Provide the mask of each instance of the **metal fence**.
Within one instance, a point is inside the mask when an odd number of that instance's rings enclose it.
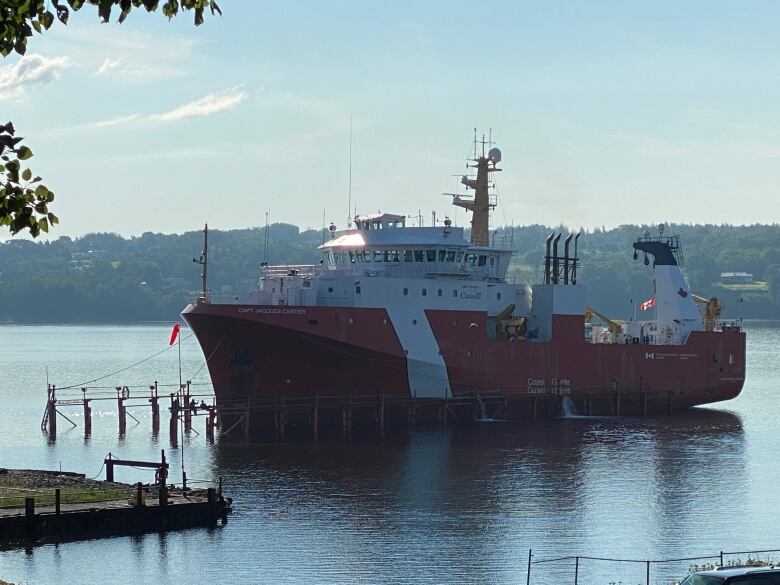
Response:
[[[659,584],[668,585],[679,582],[692,572],[726,566],[737,566],[750,565],[761,566],[776,561],[772,556],[761,556],[780,553],[780,549],[762,549],[739,551],[719,551],[713,554],[663,559],[635,559],[577,555],[535,559],[532,549],[528,551],[528,559],[526,585],[533,583],[548,583],[582,585],[592,585],[599,582],[605,585],[644,585]]]

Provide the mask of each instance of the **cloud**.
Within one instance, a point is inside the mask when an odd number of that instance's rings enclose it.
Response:
[[[162,64],[136,63],[132,64],[122,58],[114,58],[106,57],[103,62],[96,70],[94,74],[96,76],[115,79],[122,83],[133,85],[146,83],[150,83],[161,80],[184,76],[185,72],[179,69]]]
[[[220,92],[210,94],[200,99],[185,104],[167,112],[160,114],[155,114],[149,117],[150,119],[165,122],[176,121],[189,118],[199,117],[203,117],[232,110],[243,101],[247,98],[247,93],[239,86]]]
[[[182,105],[167,112],[143,116],[139,113],[132,114],[113,118],[88,124],[91,128],[102,128],[122,125],[137,120],[142,120],[160,122],[171,122],[190,118],[203,117],[230,111],[246,99],[247,94],[239,85],[227,90],[213,93],[194,101]]]
[[[96,76],[108,75],[120,68],[122,65],[121,59],[113,59],[106,57],[102,64],[95,73]]]
[[[31,54],[21,58],[17,63],[0,68],[0,99],[12,100],[22,98],[25,94],[26,89],[31,86],[47,84],[59,78],[61,70],[71,66],[72,62],[66,57],[48,57],[38,54]]]
[[[118,117],[102,121],[96,122],[90,125],[93,127],[98,127],[98,128],[115,126],[127,123],[140,118],[140,113],[136,113],[130,115]]]

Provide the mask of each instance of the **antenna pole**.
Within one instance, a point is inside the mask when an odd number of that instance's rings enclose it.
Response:
[[[207,302],[208,296],[208,226],[207,222],[204,226],[204,242],[203,255],[202,284],[202,297],[205,303]]]
[[[351,217],[352,207],[351,203],[352,185],[352,152],[353,130],[353,119],[351,114],[350,116],[350,122],[349,145],[349,170],[348,193],[348,208],[347,227],[351,229]]]
[[[269,226],[270,210],[266,210],[265,214],[266,220],[265,226],[264,241],[264,262],[267,266],[268,260],[269,233]]]

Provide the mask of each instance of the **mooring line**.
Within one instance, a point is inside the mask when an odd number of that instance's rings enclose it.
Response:
[[[63,387],[58,387],[57,390],[65,390],[83,387],[94,382],[105,379],[128,370],[144,363],[156,357],[175,346],[172,344],[148,357],[143,359],[138,362],[115,371],[93,379],[88,381]],[[191,334],[186,337],[182,338],[181,341],[185,341],[193,336],[195,334]]]

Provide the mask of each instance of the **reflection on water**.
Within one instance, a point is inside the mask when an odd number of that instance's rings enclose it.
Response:
[[[763,460],[776,447],[780,432],[774,423],[776,365],[760,378],[749,378],[744,397],[726,405],[734,410],[699,409],[662,419],[582,418],[517,423],[487,422],[469,427],[358,437],[342,442],[243,445],[219,443],[209,446],[202,437],[191,437],[186,450],[188,475],[196,479],[223,476],[237,509],[226,528],[73,543],[0,553],[0,577],[31,583],[105,580],[107,558],[121,570],[110,579],[117,583],[173,582],[296,583],[432,582],[505,583],[524,582],[529,547],[537,559],[570,554],[640,558],[665,558],[715,552],[723,549],[776,547],[779,472]],[[95,473],[106,450],[140,458],[156,457],[164,446],[176,467],[180,451],[167,449],[167,437],[151,440],[146,426],[130,430],[123,444],[116,439],[114,420],[95,420],[92,440],[85,443],[78,431],[49,447],[36,430],[40,399],[19,398],[13,407],[27,414],[17,417],[18,438],[0,435],[0,465],[16,465],[23,459],[54,469],[64,459],[64,467]],[[580,566],[580,583],[644,582],[644,568],[593,562]],[[571,563],[534,568],[532,583],[574,583]],[[685,563],[654,568],[653,582],[664,583],[688,569]],[[778,329],[767,328],[750,337],[752,343],[778,343]],[[142,335],[122,329],[122,336]],[[198,355],[188,357],[197,368]]]

